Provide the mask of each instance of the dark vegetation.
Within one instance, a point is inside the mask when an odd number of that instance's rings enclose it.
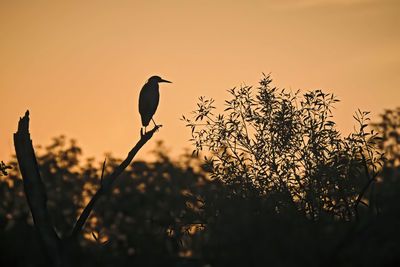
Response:
[[[8,175],[7,170],[7,169],[11,169],[12,167],[7,165],[2,161],[1,160],[0,167],[0,176],[3,176]]]
[[[315,91],[303,94],[288,92],[272,87],[270,76],[262,78],[259,88],[243,87],[230,90],[231,95],[222,114],[213,115],[213,100],[201,98],[197,109],[190,118],[183,118],[192,130],[193,142],[196,149],[194,155],[183,155],[178,162],[170,159],[162,143],[158,143],[155,151],[156,161],[152,163],[137,161],[130,165],[117,180],[111,193],[100,199],[83,229],[84,233],[79,240],[81,249],[77,257],[82,266],[391,266],[400,265],[400,208],[398,202],[400,192],[400,109],[385,111],[379,122],[368,125],[368,112],[358,111],[355,116],[356,124],[354,132],[344,137],[337,130],[330,111],[337,100],[333,95]],[[81,150],[73,140],[58,136],[49,147],[37,148],[37,159],[47,192],[49,214],[58,234],[62,236],[69,235],[78,216],[101,184],[102,164],[92,159],[84,161],[80,158]],[[7,176],[0,176],[0,266],[43,266],[47,264],[24,194],[23,185],[16,161],[11,160]],[[104,172],[108,175],[122,162],[109,154]],[[205,161],[195,155],[202,150],[207,157]]]

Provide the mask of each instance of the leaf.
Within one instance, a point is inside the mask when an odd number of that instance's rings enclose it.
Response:
[[[369,126],[367,124],[363,124],[360,129],[360,131],[363,131],[365,127]]]

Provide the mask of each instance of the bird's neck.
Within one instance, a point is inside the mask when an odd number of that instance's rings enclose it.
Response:
[[[159,87],[158,82],[155,82],[149,81],[149,86],[150,84],[152,88],[158,89]]]

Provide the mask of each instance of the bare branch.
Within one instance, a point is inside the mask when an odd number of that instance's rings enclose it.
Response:
[[[113,173],[102,180],[101,186],[89,202],[80,216],[73,229],[71,235],[72,238],[75,238],[80,233],[96,202],[104,193],[111,190],[112,184],[116,179],[125,169],[131,162],[136,154],[161,126],[162,125],[157,125],[150,131],[144,134],[141,131],[141,137],[137,144],[135,145],[129,153],[126,159],[115,169]]]

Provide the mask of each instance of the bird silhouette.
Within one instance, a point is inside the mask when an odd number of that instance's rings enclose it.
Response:
[[[163,82],[168,83],[172,82],[165,80],[158,76],[151,76],[141,90],[139,98],[139,112],[141,116],[142,125],[145,127],[145,131],[146,133],[146,128],[149,124],[151,119],[156,127],[157,125],[153,119],[153,115],[154,115],[158,106],[159,100],[159,83]]]

